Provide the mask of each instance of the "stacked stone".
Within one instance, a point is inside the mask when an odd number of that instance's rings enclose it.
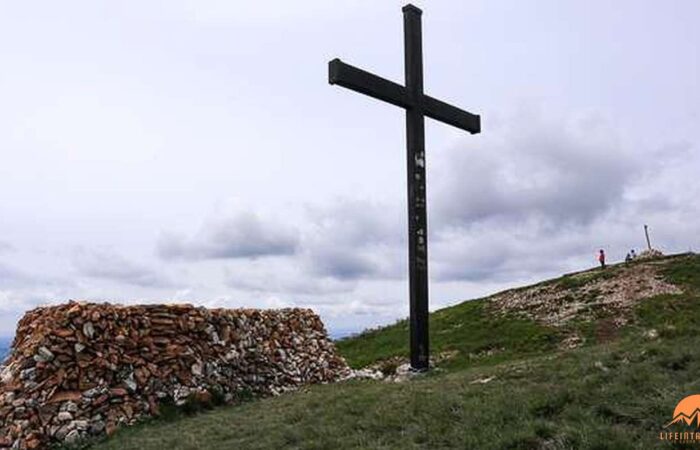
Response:
[[[131,424],[144,417],[158,415],[158,404],[167,400],[182,404],[191,399],[205,400],[216,394],[229,403],[244,396],[275,395],[306,384],[331,382],[348,376],[349,369],[330,341],[318,316],[308,309],[259,310],[247,309],[209,309],[187,305],[146,305],[130,306],[71,302],[63,305],[39,308],[30,311],[20,320],[11,353],[0,375],[0,446],[24,449],[42,448],[53,442],[72,442],[91,435],[110,434],[121,424]]]
[[[664,256],[664,255],[660,250],[654,249],[648,249],[643,251],[638,255],[636,259],[639,260],[646,260],[660,258]]]

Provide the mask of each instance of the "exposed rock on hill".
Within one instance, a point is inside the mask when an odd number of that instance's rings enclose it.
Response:
[[[168,400],[181,404],[189,400],[208,401],[215,396],[223,401],[234,402],[240,397],[273,395],[311,383],[325,383],[348,376],[349,369],[328,338],[321,320],[309,309],[260,310],[240,309],[235,310],[196,308],[190,305],[152,305],[126,306],[72,302],[64,305],[34,309],[26,314],[19,323],[13,349],[0,376],[0,447],[27,448],[44,448],[51,442],[71,442],[86,436],[112,432],[120,424],[132,424],[140,418],[157,414],[160,402]]]
[[[648,249],[643,251],[638,255],[636,259],[639,260],[648,260],[653,259],[660,258],[664,256],[662,252],[656,249]]]
[[[559,327],[574,319],[591,320],[602,315],[613,317],[617,327],[627,322],[630,308],[644,299],[663,294],[676,294],[681,293],[680,289],[662,278],[658,270],[667,262],[666,261],[641,261],[619,266],[611,266],[604,270],[598,269],[568,275],[554,282],[547,282],[529,287],[505,291],[490,298],[489,306],[497,313],[514,313],[547,325]]]

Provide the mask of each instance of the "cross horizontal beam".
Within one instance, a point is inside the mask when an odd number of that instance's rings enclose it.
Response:
[[[343,62],[339,59],[335,59],[329,62],[329,83],[338,85],[406,109],[419,109],[422,113],[431,118],[475,134],[480,132],[480,117],[436,99],[427,95],[423,95],[416,100],[412,99],[404,86],[365,71]]]
[[[445,123],[466,131],[473,135],[481,132],[480,116],[472,114],[468,112],[426,95],[422,97],[422,108],[425,115],[431,118]]]
[[[398,84],[345,63],[337,58],[329,62],[329,83],[332,85],[336,84],[341,86],[364,94],[377,99],[405,108],[410,108],[412,105],[404,86]]]

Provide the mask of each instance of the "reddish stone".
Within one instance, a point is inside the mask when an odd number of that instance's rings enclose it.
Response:
[[[31,450],[40,448],[41,446],[41,442],[39,438],[35,436],[28,438],[25,442],[26,448]]]
[[[210,392],[206,390],[202,391],[199,391],[195,392],[194,397],[196,401],[200,403],[207,404],[211,402],[212,396]]]
[[[66,401],[71,401],[75,402],[80,401],[82,397],[82,393],[79,391],[61,391],[54,394],[48,401],[48,403],[52,403]]]
[[[128,403],[124,403],[121,407],[122,410],[126,416],[130,421],[133,416],[133,409],[132,405]]]
[[[108,436],[111,436],[116,431],[117,427],[115,423],[110,421],[110,422],[107,423],[105,427],[105,431]]]
[[[150,413],[154,415],[159,415],[160,413],[159,407],[156,398],[152,395],[148,397],[148,401]]]
[[[66,315],[71,316],[77,314],[81,309],[81,305],[78,303],[73,303],[71,307],[66,311]]]
[[[59,329],[53,330],[53,334],[59,337],[66,338],[64,337],[73,336],[75,331],[69,328],[61,328]]]
[[[98,406],[104,403],[109,399],[109,395],[105,394],[95,398],[92,403],[93,405]]]
[[[134,375],[137,381],[140,386],[145,386],[148,380],[149,376],[149,372],[147,368],[143,367],[142,368],[138,368],[134,371]]]
[[[127,389],[116,387],[118,388],[111,388],[109,391],[112,396],[117,397],[122,397],[127,395],[128,393]]]

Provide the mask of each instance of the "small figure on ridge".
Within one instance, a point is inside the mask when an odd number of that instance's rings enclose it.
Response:
[[[599,263],[600,261],[601,269],[605,269],[606,265],[605,264],[605,253],[603,249],[600,249],[599,252],[598,259]]]

